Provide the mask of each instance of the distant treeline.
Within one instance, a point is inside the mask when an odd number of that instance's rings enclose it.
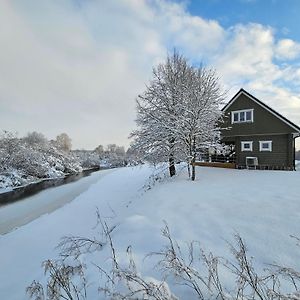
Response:
[[[77,173],[85,169],[97,167],[119,167],[134,163],[130,150],[126,152],[124,147],[111,144],[105,147],[99,145],[95,150],[72,150],[72,145],[71,138],[65,133],[58,135],[55,140],[48,140],[43,134],[36,132],[29,133],[24,137],[19,137],[13,132],[3,131],[0,136],[0,189],[5,188],[19,186],[44,178],[55,178],[63,176],[67,174]]]

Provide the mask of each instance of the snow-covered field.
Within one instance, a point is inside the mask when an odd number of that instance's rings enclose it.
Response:
[[[119,224],[113,235],[119,258],[125,258],[127,246],[131,245],[139,268],[144,276],[160,277],[158,270],[153,269],[153,261],[143,258],[148,252],[160,250],[165,242],[161,235],[161,229],[164,225],[163,220],[167,222],[175,239],[181,244],[194,240],[200,241],[203,248],[211,251],[218,255],[229,256],[227,241],[233,241],[233,236],[237,231],[246,241],[250,253],[261,267],[266,263],[275,262],[300,269],[299,251],[290,235],[300,236],[300,172],[236,170],[197,167],[197,182],[188,181],[185,170],[175,178],[157,184],[147,192],[143,188],[152,172],[151,168],[145,167],[122,168],[102,178],[76,199],[50,214],[44,215],[32,222],[8,234],[0,236],[0,299],[18,300],[27,298],[24,288],[34,280],[43,280],[42,261],[49,258],[56,258],[58,251],[55,247],[62,236],[71,234],[92,237],[97,235],[95,212],[97,206],[101,214],[111,224]],[[171,285],[171,289],[182,299],[193,299],[183,287]],[[103,250],[92,257],[101,266],[108,254]],[[100,277],[95,269],[94,273],[89,273],[88,279],[91,284],[90,289],[98,284],[95,279]],[[96,294],[90,294],[90,299],[102,299]]]

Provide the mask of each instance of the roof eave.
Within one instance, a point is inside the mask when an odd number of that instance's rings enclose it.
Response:
[[[242,88],[233,96],[233,97],[222,109],[223,112],[227,110],[235,101],[240,95],[240,94],[244,94],[249,98],[268,111],[283,122],[287,124],[287,125],[295,130],[295,134],[296,133],[300,134],[300,127],[299,127],[295,124],[283,116],[267,105],[252,95]]]

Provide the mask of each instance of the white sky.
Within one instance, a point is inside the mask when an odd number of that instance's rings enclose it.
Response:
[[[225,88],[229,89],[228,99],[242,87],[300,126],[300,44],[290,39],[277,39],[276,28],[267,27],[260,24],[237,24],[229,28],[224,28],[216,21],[190,15],[184,5],[176,4],[162,0],[96,0],[92,1],[70,0],[18,0],[1,0],[0,8],[0,129],[13,130],[23,135],[30,131],[40,131],[50,139],[62,132],[68,133],[73,140],[74,148],[94,148],[99,144],[115,143],[129,146],[128,135],[135,126],[135,98],[145,87],[151,76],[152,66],[163,60],[175,46],[195,64],[202,62],[216,68]]]

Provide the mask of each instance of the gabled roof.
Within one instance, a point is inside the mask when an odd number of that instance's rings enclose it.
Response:
[[[300,132],[300,127],[293,123],[270,107],[246,91],[242,88],[236,93],[236,94],[222,109],[222,111],[226,111],[235,101],[241,94],[247,95],[246,96],[268,111],[283,122],[292,128],[297,132]]]

